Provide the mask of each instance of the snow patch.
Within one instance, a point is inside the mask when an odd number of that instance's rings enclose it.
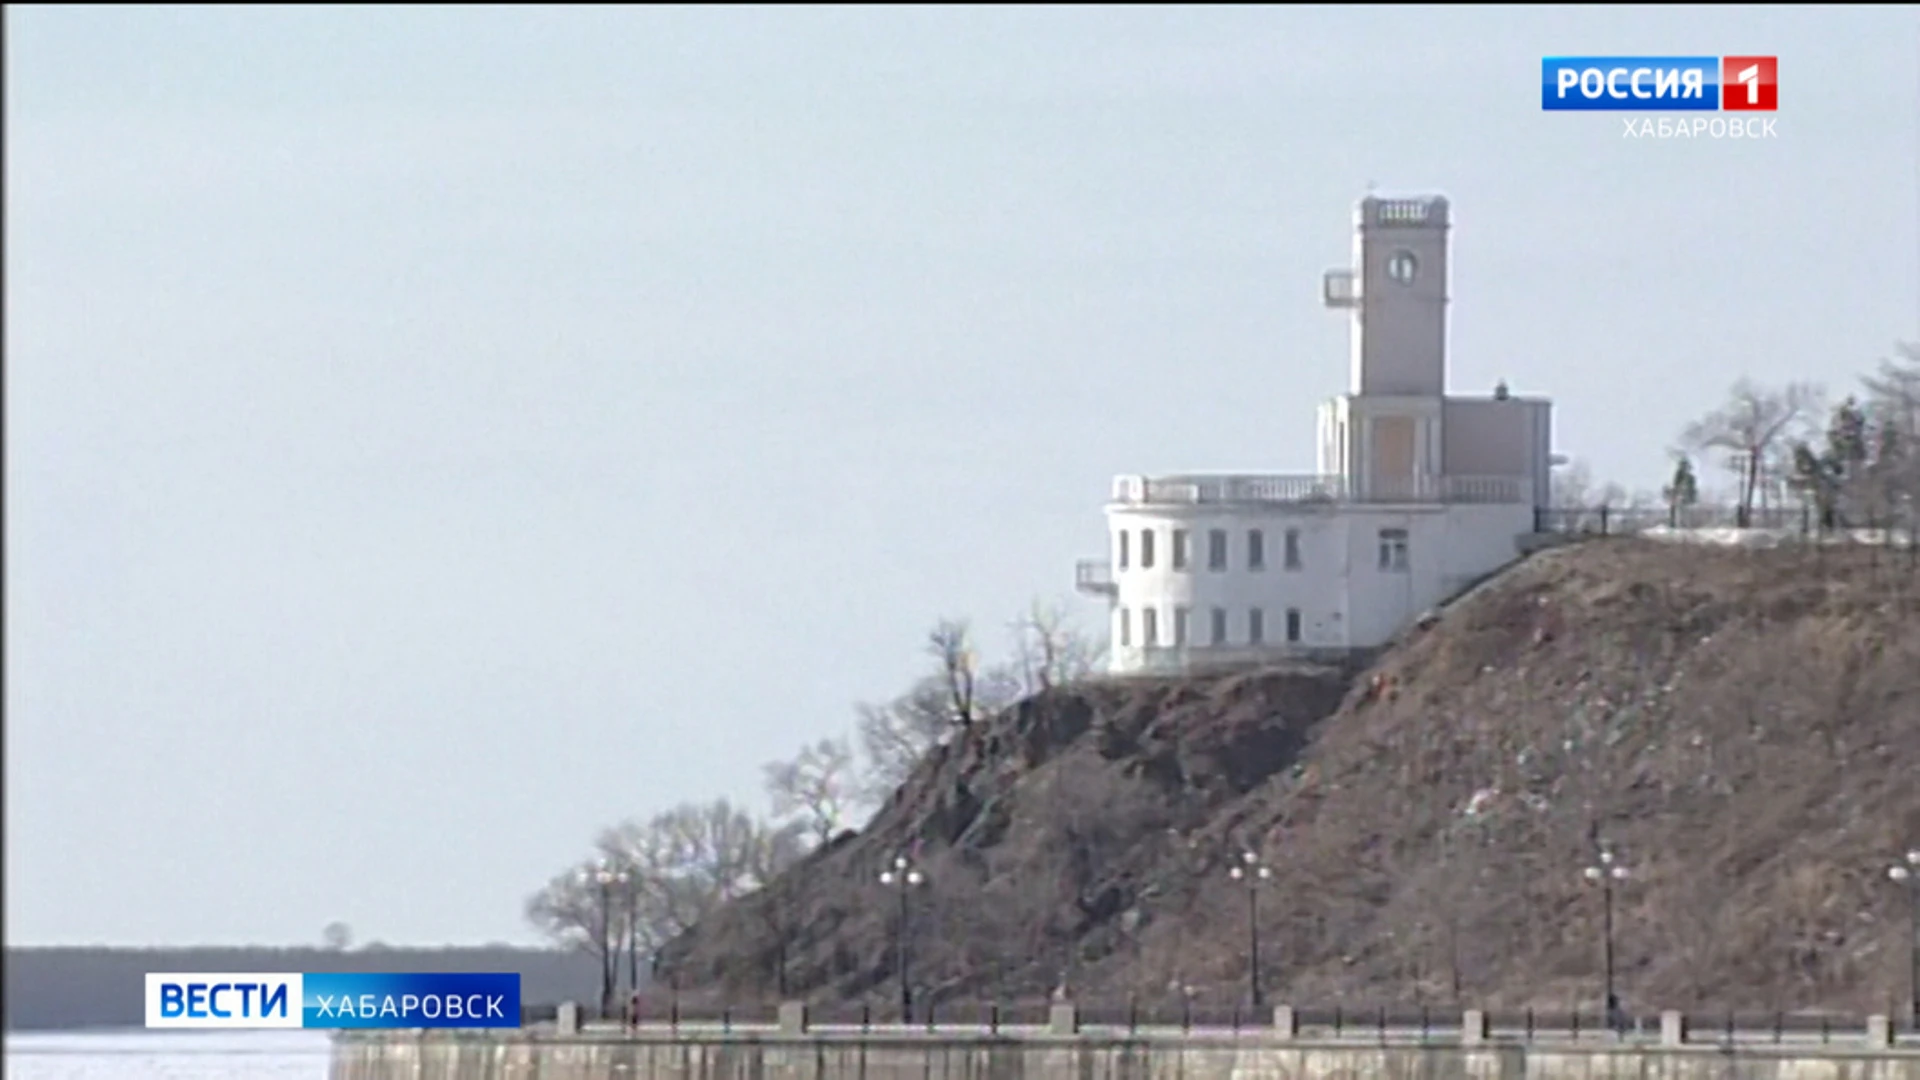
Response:
[[[1907,530],[1875,529],[1837,529],[1818,535],[1809,536],[1796,529],[1713,527],[1689,528],[1660,525],[1646,528],[1637,534],[1645,538],[1663,541],[1754,548],[1766,548],[1813,543],[1838,544],[1860,544],[1878,546],[1904,546],[1910,542]]]

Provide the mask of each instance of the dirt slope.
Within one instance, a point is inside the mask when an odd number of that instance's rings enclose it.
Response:
[[[1274,871],[1259,900],[1264,979],[1270,998],[1319,1005],[1595,1007],[1599,997],[1601,899],[1582,877],[1597,829],[1631,873],[1617,893],[1618,984],[1629,1008],[1877,1010],[1906,991],[1906,908],[1883,873],[1889,857],[1920,839],[1920,569],[1903,554],[1849,550],[1735,551],[1615,539],[1541,553],[1477,589],[1368,665],[1342,671],[1302,666],[1185,679],[1087,685],[1026,701],[939,751],[873,822],[673,945],[662,970],[683,989],[742,999],[772,996],[783,940],[789,993],[821,1001],[892,1000],[896,906],[876,875],[899,850],[913,851],[932,883],[914,896],[910,934],[921,997],[949,1001],[1041,995],[1065,981],[1082,1001],[1138,999],[1161,1008],[1184,992],[1215,1007],[1246,996],[1247,895],[1226,878],[1227,860],[1251,846]]]

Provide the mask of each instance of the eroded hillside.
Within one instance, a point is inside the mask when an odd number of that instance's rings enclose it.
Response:
[[[1363,669],[1289,667],[1229,675],[1085,686],[1031,698],[938,751],[866,830],[816,854],[764,893],[735,904],[670,949],[662,970],[682,987],[741,999],[772,996],[783,950],[789,993],[824,1000],[889,997],[896,908],[876,877],[897,852],[912,851],[931,881],[913,904],[914,981],[935,1000],[1030,997],[1067,982],[1078,998],[1229,1002],[1244,993],[1247,897],[1225,877],[1228,858],[1251,846],[1274,871],[1260,904],[1264,981],[1272,998],[1328,1005],[1594,1005],[1600,956],[1600,902],[1583,876],[1596,828],[1631,872],[1618,893],[1619,984],[1629,1007],[1878,1009],[1905,990],[1905,912],[1883,873],[1889,856],[1920,841],[1920,572],[1905,554],[1859,550],[1742,551],[1611,540],[1539,554],[1476,590]]]

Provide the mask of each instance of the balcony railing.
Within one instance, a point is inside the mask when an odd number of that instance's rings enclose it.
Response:
[[[1408,501],[1425,502],[1490,504],[1512,504],[1530,501],[1530,483],[1519,477],[1487,476],[1445,476],[1430,478],[1418,478],[1402,483],[1376,483],[1369,486],[1359,501],[1394,502]]]
[[[1104,560],[1082,560],[1075,564],[1075,584],[1078,591],[1096,595],[1111,596],[1117,594],[1117,586],[1112,575],[1111,564]]]
[[[1360,299],[1358,281],[1354,272],[1350,269],[1327,270],[1323,276],[1323,303],[1326,307],[1336,309],[1346,309],[1358,306]]]
[[[1184,475],[1166,477],[1124,476],[1116,479],[1113,488],[1113,502],[1155,505],[1159,504],[1330,502],[1346,498],[1345,478],[1335,476],[1289,475]]]
[[[1414,226],[1426,224],[1445,224],[1446,200],[1440,196],[1419,198],[1379,199],[1368,200],[1374,207],[1374,223],[1383,226]]]
[[[1485,476],[1413,477],[1401,482],[1374,482],[1356,488],[1343,477],[1331,475],[1197,475],[1153,476],[1123,476],[1115,479],[1111,499],[1116,504],[1149,506],[1158,505],[1331,503],[1430,503],[1520,504],[1530,501],[1532,485],[1523,477]]]

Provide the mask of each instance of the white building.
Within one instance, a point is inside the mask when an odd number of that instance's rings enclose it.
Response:
[[[1503,385],[1482,396],[1449,396],[1445,386],[1448,202],[1442,197],[1366,199],[1357,206],[1353,266],[1324,275],[1325,304],[1351,313],[1350,391],[1320,405],[1317,475],[1118,476],[1107,509],[1110,558],[1078,565],[1077,587],[1108,599],[1111,609],[1111,671],[1117,674],[1169,672],[1297,654],[1337,652],[1380,645],[1424,611],[1518,557],[1520,541],[1535,529],[1535,508],[1547,505],[1550,480],[1550,401],[1509,395]]]

